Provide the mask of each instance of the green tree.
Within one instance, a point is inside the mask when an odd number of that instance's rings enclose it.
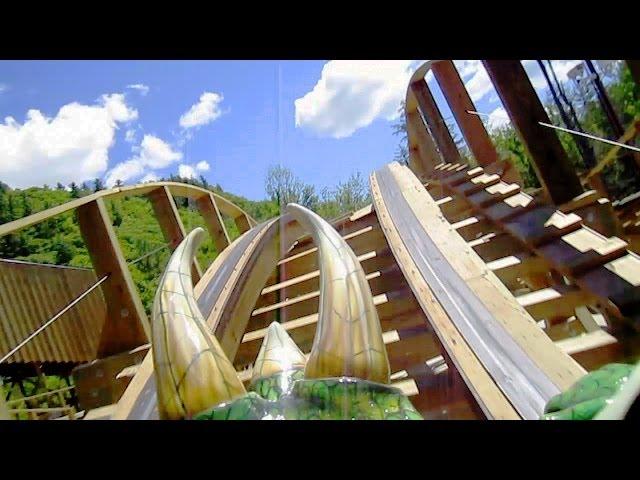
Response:
[[[55,260],[57,265],[68,265],[73,258],[75,254],[73,247],[68,243],[59,238],[53,246],[53,250],[55,251]]]
[[[104,189],[104,185],[103,181],[99,178],[95,178],[93,182],[94,186],[94,192],[97,192]]]
[[[69,185],[71,193],[71,198],[80,198],[80,191],[76,183],[75,182],[71,182],[71,184]]]
[[[403,100],[398,110],[398,118],[395,123],[392,124],[392,131],[393,135],[399,137],[399,142],[395,152],[393,160],[405,165],[409,165],[408,135],[406,120],[406,104]]]
[[[285,206],[289,203],[296,203],[311,209],[316,207],[318,200],[314,186],[303,182],[297,177],[293,173],[289,168],[281,166],[272,166],[268,170],[265,182],[265,190],[270,199],[278,204],[281,208]]]
[[[28,216],[32,214],[33,210],[31,204],[31,202],[24,191],[23,191],[21,195],[22,206],[23,214],[22,216]]]
[[[112,201],[111,206],[111,213],[112,225],[116,227],[119,227],[122,223],[123,219],[119,209],[116,207],[116,203]]]

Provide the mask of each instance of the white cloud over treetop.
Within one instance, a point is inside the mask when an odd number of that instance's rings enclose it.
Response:
[[[490,113],[487,121],[489,130],[497,129],[510,124],[510,120],[508,115],[505,109],[501,106],[495,109]]]
[[[152,173],[149,173],[140,179],[140,183],[155,182],[159,181],[159,177],[155,174],[151,172]]]
[[[208,171],[210,167],[209,163],[205,161],[201,161],[194,165],[186,164],[180,164],[178,168],[178,175],[183,178],[194,179],[198,176],[198,172]]]
[[[127,161],[119,163],[108,172],[106,179],[106,185],[111,188],[118,180],[125,182],[139,177],[149,169],[153,170],[163,168],[182,159],[182,153],[173,149],[170,145],[154,135],[148,134],[144,136],[140,146],[136,148],[137,155]]]
[[[195,169],[190,165],[184,164],[180,164],[178,170],[178,175],[182,178],[192,179],[196,178],[197,175]]]
[[[199,102],[191,106],[189,110],[180,117],[179,123],[182,128],[187,129],[201,126],[210,123],[218,118],[222,115],[222,110],[220,109],[220,105],[224,98],[222,94],[211,92],[204,92],[200,97]]]
[[[201,161],[197,163],[195,168],[200,171],[208,171],[210,168],[210,166],[208,162],[204,161]]]
[[[120,123],[126,123],[138,118],[138,111],[126,105],[123,94],[101,95],[96,105],[85,105],[75,102],[63,106],[54,117],[49,118],[37,109],[32,109],[27,112],[26,119],[22,124],[11,117],[6,117],[4,123],[0,123],[0,179],[12,187],[21,188],[46,184],[80,182],[99,177],[106,171],[108,163],[108,152],[114,141],[115,131]]]
[[[313,132],[320,136],[327,136],[335,138],[342,138],[350,136],[357,130],[369,125],[378,118],[390,120],[397,118],[399,106],[404,98],[409,80],[418,62],[408,60],[356,61],[333,60],[326,63],[322,70],[321,77],[311,91],[295,101],[295,122],[296,126]]]

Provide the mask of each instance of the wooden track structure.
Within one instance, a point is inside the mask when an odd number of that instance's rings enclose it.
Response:
[[[231,243],[222,216],[232,218],[241,233],[257,223],[239,207],[219,195],[196,186],[174,182],[154,182],[140,185],[103,190],[0,226],[0,236],[7,235],[65,212],[76,211],[81,232],[93,264],[93,272],[78,272],[74,270],[24,264],[21,270],[27,272],[19,276],[3,266],[2,272],[6,278],[1,294],[3,310],[8,313],[2,318],[11,321],[12,326],[0,321],[4,338],[2,356],[10,351],[9,343],[16,344],[50,316],[71,300],[62,290],[60,285],[74,285],[68,293],[80,293],[80,286],[90,284],[90,279],[110,276],[101,287],[102,298],[92,294],[92,302],[97,304],[87,315],[101,315],[99,319],[89,318],[92,329],[83,328],[73,316],[77,312],[70,312],[61,323],[73,321],[73,330],[68,330],[59,324],[52,327],[52,334],[46,332],[26,347],[27,357],[19,352],[7,362],[64,362],[77,363],[113,355],[136,348],[149,342],[149,327],[148,320],[111,223],[104,200],[144,194],[151,202],[157,220],[170,249],[174,249],[186,234],[175,204],[174,195],[193,199],[218,250],[222,251]],[[196,282],[202,273],[200,267],[195,260],[191,274]],[[87,348],[94,343],[93,358],[88,357]],[[56,328],[64,333],[55,336]],[[84,342],[84,348],[79,348],[78,342]],[[35,271],[29,275],[28,267]],[[49,278],[45,278],[43,271],[47,272]]]
[[[610,201],[595,190],[585,190],[554,133],[536,124],[548,119],[519,62],[483,61],[487,71],[532,158],[543,188],[536,195],[524,192],[518,171],[498,155],[480,119],[466,112],[476,109],[451,61],[429,61],[413,75],[407,92],[406,109],[410,160],[408,167],[394,162],[370,174],[372,204],[331,222],[357,255],[372,289],[392,372],[392,384],[403,390],[426,419],[537,419],[547,401],[588,372],[606,363],[637,361],[640,312],[640,257],[631,248]],[[319,294],[317,248],[296,222],[286,215],[257,224],[243,212],[221,204],[218,209],[237,219],[242,235],[231,243],[217,212],[217,198],[205,191],[191,191],[221,252],[205,273],[192,268],[198,307],[243,381],[251,379],[251,368],[270,323],[278,320],[306,355],[311,349],[318,316]],[[103,419],[153,419],[158,417],[151,352],[130,371],[132,379],[123,395]],[[464,164],[424,78],[432,70],[474,157],[475,165]],[[147,184],[108,194],[116,195],[134,191],[151,196],[158,218],[177,218],[170,194],[186,196],[186,186]],[[185,229],[165,220],[164,233],[177,244]],[[85,203],[96,219],[104,218],[99,196]],[[145,339],[121,339],[121,351]],[[98,249],[103,248],[95,235],[85,234]],[[111,271],[97,263],[96,275]],[[0,227],[0,235],[12,230],[10,224]]]

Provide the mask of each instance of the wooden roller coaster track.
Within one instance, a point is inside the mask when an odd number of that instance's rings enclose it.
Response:
[[[391,369],[391,383],[403,390],[424,418],[538,419],[548,399],[566,389],[587,372],[611,361],[636,361],[638,353],[638,325],[640,318],[640,258],[634,250],[629,231],[619,220],[610,201],[595,190],[585,191],[553,132],[536,124],[548,119],[519,62],[483,61],[490,77],[531,156],[543,188],[536,195],[524,192],[521,177],[510,162],[500,159],[479,117],[467,114],[476,109],[451,61],[430,61],[413,75],[406,96],[409,166],[392,163],[370,174],[371,205],[331,222],[359,259],[371,288]],[[235,205],[204,189],[175,183],[156,183],[101,192],[2,226],[0,236],[76,208],[97,276],[111,275],[102,289],[109,313],[100,341],[99,358],[148,343],[147,323],[103,205],[103,198],[144,193],[150,198],[167,240],[174,249],[185,235],[172,195],[194,198],[221,253],[204,273],[196,263],[192,269],[196,300],[205,320],[244,382],[251,378],[251,368],[270,323],[277,320],[306,355],[310,352],[318,320],[319,296],[318,250],[293,217],[286,215],[258,224]],[[147,351],[143,361],[133,367],[127,390],[103,417],[114,419],[158,419],[152,352]],[[475,165],[464,164],[424,78],[432,70],[475,159]],[[234,218],[242,235],[230,243],[220,213]]]

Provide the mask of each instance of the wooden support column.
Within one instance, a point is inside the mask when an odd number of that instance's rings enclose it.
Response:
[[[200,213],[203,217],[208,230],[219,253],[227,247],[230,243],[230,239],[214,197],[212,193],[201,197],[196,200],[197,207]]]
[[[433,140],[428,132],[418,111],[407,113],[407,127],[409,135],[409,148],[413,150],[418,154],[410,157],[411,168],[419,179],[425,179],[432,174],[435,166],[441,162],[440,158]]]
[[[80,229],[98,279],[109,273],[109,278],[101,286],[107,308],[107,317],[103,328],[97,353],[98,359],[130,350],[150,341],[150,329],[147,317],[119,244],[103,199],[97,199],[78,208],[77,212]]]
[[[467,111],[477,111],[452,60],[442,60],[434,63],[431,69],[455,118],[464,138],[478,165],[483,166],[489,165],[499,160],[496,150],[480,118],[476,115],[467,113]]]
[[[249,220],[245,214],[242,214],[237,217],[235,217],[234,221],[240,233],[241,234],[247,231],[251,228]]]
[[[185,230],[172,194],[167,186],[162,186],[149,193],[148,196],[151,201],[155,214],[165,239],[173,252],[185,237]],[[191,267],[192,281],[195,286],[202,276],[200,265],[195,257]]]
[[[532,160],[534,169],[550,200],[557,205],[568,202],[583,192],[579,179],[556,134],[552,129],[542,126],[538,122],[551,123],[522,65],[519,60],[482,60],[487,72],[509,116]]]
[[[412,91],[415,96],[418,106],[426,122],[427,123],[444,161],[448,163],[462,163],[462,159],[445,122],[425,80],[424,79],[411,84]]]

